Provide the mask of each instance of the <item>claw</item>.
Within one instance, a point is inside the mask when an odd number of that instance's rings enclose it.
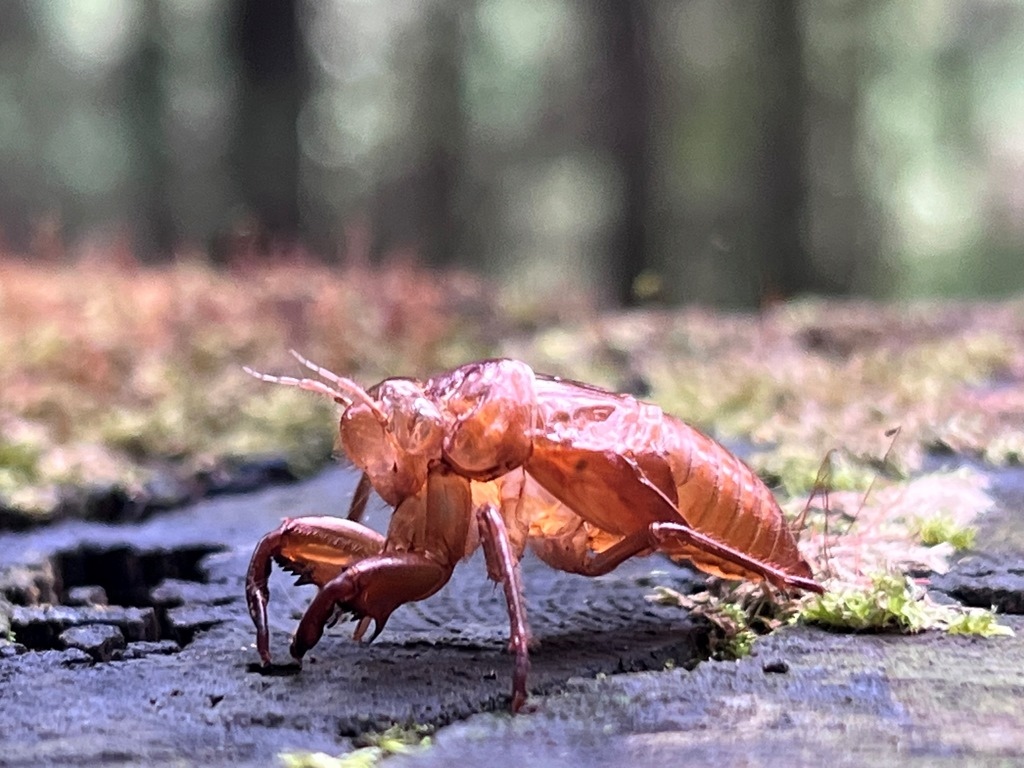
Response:
[[[388,617],[385,617],[379,620],[375,619],[374,622],[374,630],[371,636],[366,642],[371,643],[378,637],[385,627]]]
[[[301,620],[292,639],[290,653],[295,660],[300,661],[307,651],[318,643],[329,620],[343,610],[345,604],[355,596],[355,589],[348,571],[323,587],[312,600]]]
[[[251,559],[246,580],[246,596],[248,609],[257,631],[257,650],[263,667],[271,665],[271,657],[269,649],[269,633],[267,615],[267,606],[269,598],[268,581],[273,553],[280,549],[280,529],[265,536],[258,544]]]
[[[364,642],[364,635],[371,621],[373,622],[373,631],[369,637],[365,642],[367,644],[372,643],[381,633],[385,627],[389,616],[374,617],[367,615],[362,618],[356,628],[353,634],[353,639],[358,642]]]
[[[398,606],[408,602],[424,599],[442,587],[451,576],[452,568],[441,565],[418,553],[404,552],[383,554],[360,561],[323,586],[310,603],[299,624],[291,643],[291,654],[297,661],[319,641],[332,614],[339,609],[361,617],[354,632],[354,639],[361,641],[369,628],[370,621],[374,623],[373,632],[365,642],[372,642],[384,629],[390,616]]]
[[[256,644],[261,663],[265,667],[271,665],[267,611],[269,596],[268,582],[273,562],[277,562],[286,570],[298,576],[298,583],[311,583],[322,587],[352,565],[383,550],[383,536],[355,522],[325,517],[310,517],[284,520],[279,528],[263,537],[254,551],[246,577],[246,597],[249,613],[256,628]]]
[[[340,606],[336,606],[334,611],[327,621],[326,626],[328,628],[333,628],[345,615],[344,609]]]

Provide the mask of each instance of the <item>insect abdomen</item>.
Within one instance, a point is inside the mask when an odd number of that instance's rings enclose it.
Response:
[[[748,466],[717,442],[675,418],[665,416],[673,427],[669,460],[676,486],[679,515],[694,529],[748,555],[752,558],[797,576],[811,577],[811,570],[803,559],[776,499],[764,483]],[[733,562],[725,561],[697,548],[682,546],[668,553],[685,557],[701,568],[731,578],[760,579],[758,575]]]

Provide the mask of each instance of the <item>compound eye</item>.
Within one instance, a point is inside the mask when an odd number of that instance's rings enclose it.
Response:
[[[419,452],[440,452],[444,434],[444,425],[442,416],[436,406],[428,400],[422,399],[416,408],[416,416],[412,439],[415,444],[419,446]]]
[[[418,414],[414,420],[410,434],[410,440],[413,444],[420,445],[428,441],[435,430],[438,426],[437,422],[425,416]]]
[[[416,397],[407,400],[398,407],[390,410],[388,428],[401,448],[409,453],[423,455],[439,452],[443,434],[442,418],[436,406],[426,398]]]

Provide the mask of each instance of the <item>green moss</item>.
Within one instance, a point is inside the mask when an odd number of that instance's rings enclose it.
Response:
[[[249,380],[257,389],[241,403],[237,417],[233,419],[230,428],[212,438],[208,450],[221,454],[248,455],[272,453],[283,454],[297,475],[308,475],[321,466],[330,455],[338,425],[338,415],[336,405],[324,398],[282,386]]]
[[[402,726],[396,725],[382,732],[371,732],[360,737],[355,741],[365,745],[346,754],[337,757],[318,752],[305,752],[299,751],[282,753],[277,756],[287,768],[373,768],[390,755],[403,754],[412,754],[427,748],[431,745],[432,726],[423,725]]]
[[[0,472],[11,478],[29,482],[35,480],[38,476],[38,465],[43,452],[40,445],[34,443],[21,441],[9,441],[0,437]]]
[[[369,747],[355,750],[342,756],[334,756],[321,752],[298,751],[281,753],[277,756],[285,768],[374,768],[384,757],[383,751],[373,747]]]
[[[678,365],[667,363],[652,366],[650,377],[653,389],[652,397],[665,411],[706,432],[713,432],[716,436],[750,438],[770,417],[775,405],[790,398],[791,394],[784,385],[758,370],[745,370],[742,375],[724,377],[718,366],[702,360],[698,365],[681,372]]]
[[[941,514],[934,517],[918,521],[918,534],[922,543],[928,546],[934,546],[945,543],[950,543],[957,551],[970,549],[974,546],[977,533],[975,528],[958,524],[950,515]]]
[[[813,491],[866,491],[878,474],[878,468],[856,461],[845,453],[834,451],[824,455],[797,445],[787,445],[770,452],[760,452],[752,456],[750,462],[753,468],[772,485],[781,486],[784,493],[790,497],[805,496]]]
[[[21,435],[0,435],[0,503],[27,512],[41,512],[52,494],[39,488],[46,485],[42,475],[41,463],[45,450],[45,438],[40,434],[40,430],[32,430],[23,422],[19,424]]]
[[[979,609],[966,610],[960,615],[950,620],[946,628],[947,632],[954,634],[976,635],[984,637],[999,636],[1013,636],[1015,632],[1009,627],[999,624],[993,612]]]
[[[367,746],[380,748],[387,754],[405,754],[430,746],[433,726],[416,724],[411,726],[395,725],[382,732],[365,734],[358,741],[365,742]]]
[[[738,660],[749,655],[757,638],[780,625],[779,616],[789,610],[786,606],[776,603],[771,596],[761,585],[720,580],[711,580],[707,591],[691,595],[685,595],[668,587],[658,586],[648,600],[662,604],[679,606],[689,611],[690,615],[703,617],[711,624],[713,631],[709,638],[708,655],[718,661]]]
[[[940,605],[935,603],[908,577],[901,574],[883,573],[873,576],[869,587],[841,589],[814,596],[807,601],[796,616],[799,620],[836,629],[856,631],[894,631],[902,633],[914,633],[930,629],[937,629],[959,634],[1004,635],[1013,633],[1011,629],[997,623],[993,613],[954,605]]]
[[[722,639],[712,647],[712,657],[718,660],[736,660],[749,656],[758,635],[750,628],[748,615],[738,604],[722,603],[717,610],[717,615],[705,614],[717,626],[722,630]]]
[[[930,610],[922,600],[923,595],[910,579],[902,575],[885,573],[874,576],[868,589],[841,589],[814,596],[799,614],[802,620],[833,628],[860,631],[875,631],[894,630],[911,633],[921,631],[932,626]]]

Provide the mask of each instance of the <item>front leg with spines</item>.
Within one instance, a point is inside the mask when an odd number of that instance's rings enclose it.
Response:
[[[246,596],[249,612],[257,631],[257,649],[263,666],[271,664],[267,610],[269,595],[268,583],[272,562],[276,561],[280,567],[296,575],[300,584],[314,584],[322,588],[348,568],[369,557],[379,554],[384,549],[384,536],[358,523],[332,517],[303,517],[284,520],[279,528],[263,537],[253,553],[246,577]]]
[[[370,619],[376,624],[368,642],[379,636],[392,612],[401,605],[427,598],[445,585],[451,577],[453,566],[444,566],[422,553],[389,551],[365,559],[349,568],[322,587],[304,613],[291,643],[291,655],[298,661],[320,640],[324,629],[338,610],[351,613],[360,619],[353,638],[361,641]]]

